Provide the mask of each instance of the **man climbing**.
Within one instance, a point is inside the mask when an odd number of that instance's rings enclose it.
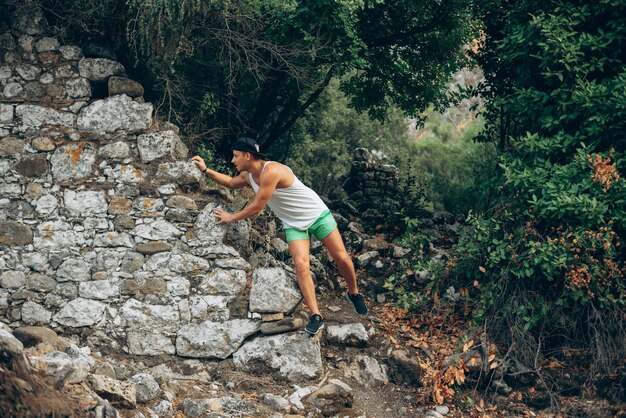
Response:
[[[195,155],[192,159],[198,168],[219,184],[235,190],[249,185],[256,193],[255,199],[239,212],[231,213],[215,208],[218,224],[223,224],[243,220],[259,214],[267,204],[283,223],[290,252],[295,265],[299,287],[311,314],[309,323],[305,327],[305,331],[314,335],[325,326],[317,303],[314,286],[310,271],[309,253],[310,247],[310,236],[313,235],[322,242],[337,265],[340,273],[347,283],[346,299],[351,302],[358,315],[366,315],[368,311],[363,295],[359,293],[356,276],[353,263],[345,247],[335,221],[327,207],[316,193],[301,182],[288,166],[272,161],[268,161],[268,156],[260,152],[259,144],[251,138],[242,137],[236,140],[232,146],[233,156],[231,160],[240,174],[234,177],[209,169],[201,157]]]

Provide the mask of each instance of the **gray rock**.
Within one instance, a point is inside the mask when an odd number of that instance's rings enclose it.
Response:
[[[294,275],[288,274],[283,268],[258,268],[253,273],[252,287],[250,295],[250,312],[282,312],[287,313],[292,311],[300,301],[302,297],[300,292]]]
[[[239,249],[246,249],[250,241],[250,222],[247,220],[243,220],[245,221],[234,222],[227,225],[227,230],[226,234],[224,238],[224,242],[235,247]]]
[[[284,334],[266,337],[259,337],[246,343],[233,355],[234,365],[239,369],[258,374],[266,374],[269,370],[291,381],[300,381],[313,379],[318,377],[323,369],[320,346],[318,338],[312,338],[307,333],[298,333]]]
[[[439,406],[435,407],[435,411],[442,415],[447,415],[449,412],[449,407],[448,407],[444,405],[443,406]]]
[[[326,337],[329,342],[332,343],[343,345],[359,347],[363,347],[367,345],[369,340],[369,335],[363,324],[359,323],[354,323],[350,324],[347,324],[335,326],[329,326],[327,329]]]
[[[16,72],[25,80],[30,81],[37,79],[40,74],[41,74],[42,70],[41,68],[28,64],[22,64],[15,68]]]
[[[111,159],[116,160],[121,160],[130,157],[130,148],[128,144],[124,142],[120,141],[118,142],[112,143],[101,147],[98,153],[102,157]]]
[[[26,288],[38,292],[49,292],[53,291],[56,287],[57,283],[53,278],[49,277],[44,274],[35,273],[28,276],[26,283]]]
[[[79,61],[79,71],[81,76],[93,81],[97,81],[104,80],[113,75],[123,75],[125,72],[124,66],[118,62],[103,58],[84,58]]]
[[[22,126],[35,128],[47,125],[58,125],[68,127],[73,127],[76,123],[76,117],[73,113],[60,111],[47,107],[35,105],[17,105],[15,111],[16,117]]]
[[[269,406],[273,409],[280,412],[285,413],[289,413],[291,409],[291,405],[289,401],[285,398],[271,394],[268,393],[261,395],[260,400],[265,404]]]
[[[82,78],[78,78],[74,79],[66,80],[64,88],[66,96],[73,99],[86,99],[90,98],[92,93],[91,85],[88,79]]]
[[[0,104],[0,123],[5,124],[9,124],[13,122],[14,110],[14,109],[13,105],[5,104]]]
[[[166,400],[161,400],[152,408],[156,415],[160,417],[171,417],[175,415],[172,403],[170,401]]]
[[[178,332],[176,343],[177,354],[184,357],[205,358],[217,358],[224,359],[229,356],[239,348],[243,342],[245,338],[257,332],[259,328],[258,322],[241,319],[236,319],[223,322],[216,322],[206,321],[200,324],[191,324],[183,326]]]
[[[136,398],[138,402],[146,402],[156,398],[161,394],[161,388],[152,375],[145,373],[140,373],[135,375],[130,379],[130,383],[134,385],[136,392]]]
[[[219,400],[223,408],[224,412],[228,416],[245,416],[250,417],[259,415],[259,412],[255,404],[247,400],[233,397],[224,397]]]
[[[144,355],[148,356],[167,355],[172,355],[176,353],[176,348],[172,342],[172,338],[159,333],[148,331],[128,331],[127,336],[129,354],[134,355]]]
[[[133,299],[128,299],[120,309],[120,318],[125,326],[134,331],[141,331],[152,330],[156,327],[162,327],[161,331],[173,331],[177,329],[179,324],[180,318],[179,311],[176,306],[166,305],[156,305],[150,304]]]
[[[38,52],[53,51],[58,50],[60,46],[60,44],[57,38],[49,37],[45,37],[43,38],[42,38],[36,42],[35,47]]]
[[[59,52],[60,51],[62,56],[65,60],[69,60],[74,61],[82,59],[84,55],[82,51],[79,47],[71,45],[64,45],[59,48]]]
[[[10,356],[14,356],[18,355],[22,353],[24,348],[23,344],[17,339],[9,332],[3,329],[0,329],[0,352],[8,354]]]
[[[187,157],[188,150],[175,131],[170,130],[139,135],[137,143],[141,160],[146,163],[162,158],[181,159]]]
[[[195,295],[189,297],[189,307],[192,318],[196,320],[223,321],[230,319],[230,312],[227,305],[228,305],[229,297],[225,296],[205,295]]]
[[[284,333],[294,331],[300,329],[304,327],[304,320],[301,318],[286,318],[278,321],[264,322],[261,326],[261,332],[265,335],[272,335]]]
[[[158,241],[149,242],[140,244],[134,249],[139,253],[147,255],[151,255],[172,250],[173,246],[166,242]]]
[[[81,233],[72,230],[71,225],[65,222],[59,221],[42,222],[37,228],[37,234],[39,235],[34,238],[33,242],[36,248],[43,249],[61,248],[81,246],[85,243],[85,238]]]
[[[14,82],[10,82],[12,83],[8,83],[4,86],[3,93],[4,97],[7,98],[14,98],[22,94],[23,90],[23,88],[21,84]]]
[[[122,232],[108,232],[104,233],[98,234],[94,237],[94,247],[120,247],[133,248],[135,244],[132,238],[129,234]]]
[[[11,270],[3,272],[0,276],[0,287],[7,289],[17,289],[25,285],[26,281],[26,278],[24,273],[20,271],[13,271]]]
[[[181,236],[183,232],[170,223],[164,220],[157,220],[150,223],[137,225],[133,230],[133,234],[140,237],[148,240],[165,241],[177,238]]]
[[[211,267],[208,261],[202,258],[194,256],[185,252],[174,251],[169,253],[161,253],[153,255],[148,261],[145,266],[145,270],[154,272],[157,271],[172,271],[178,273],[188,273],[192,272],[199,273],[209,271]]]
[[[102,320],[105,313],[106,305],[100,302],[88,299],[81,298],[77,298],[68,303],[53,317],[54,321],[66,326],[77,328],[78,327],[90,326],[94,325]]]
[[[136,184],[143,180],[145,176],[145,172],[138,168],[132,165],[118,165],[112,168],[107,166],[103,170],[109,181],[114,181],[123,183],[128,184]]]
[[[93,391],[102,396],[112,401],[116,401],[121,403],[128,408],[134,408],[136,405],[136,391],[135,386],[130,383],[118,381],[105,376],[97,375],[89,375],[88,382]]]
[[[203,294],[238,296],[243,290],[247,283],[245,270],[235,270],[213,269],[205,276],[195,277],[200,280],[197,285],[198,291]]]
[[[220,399],[214,398],[209,399],[184,399],[182,405],[183,413],[187,416],[193,418],[200,418],[207,417],[215,418],[230,417],[230,415],[222,415],[223,409]]]
[[[77,121],[78,129],[86,131],[96,131],[113,132],[119,129],[123,129],[129,132],[133,132],[148,129],[152,123],[152,116],[153,106],[149,103],[139,103],[134,101],[129,97],[125,95],[119,95],[112,97],[95,101],[80,110]]]
[[[167,207],[178,208],[195,211],[199,209],[198,208],[194,200],[185,196],[178,195],[174,195],[169,198],[166,203]]]
[[[27,301],[22,305],[21,314],[22,321],[26,324],[30,325],[49,324],[52,314],[52,313],[42,306],[35,302]]]
[[[331,379],[328,384],[323,386],[311,394],[302,399],[303,401],[308,404],[321,411],[323,416],[336,416],[341,410],[352,407],[354,400],[354,391],[348,385],[341,381],[336,379]]]
[[[217,205],[210,203],[205,206],[198,216],[194,225],[193,232],[196,239],[204,246],[208,244],[221,244],[224,238],[224,236],[227,228],[222,225],[216,225],[216,218],[214,212],[213,212]]]
[[[94,281],[84,282],[79,283],[79,295],[84,298],[93,299],[104,300],[119,297],[120,291],[118,285],[112,283],[108,280],[98,280]]]
[[[28,253],[22,253],[22,265],[33,270],[41,272],[46,271],[48,267],[48,258],[47,254],[43,253],[35,252]]]
[[[14,38],[13,37],[10,32],[7,32],[1,35],[0,36],[0,49],[11,50],[15,49],[17,45]]]
[[[416,386],[421,384],[422,370],[419,362],[415,356],[410,354],[405,350],[394,350],[391,355],[389,361],[392,374],[396,383],[405,383]]]
[[[85,356],[76,356],[72,357],[69,353],[58,351],[53,351],[45,354],[45,363],[49,374],[56,375],[58,381],[71,384],[76,383],[80,383],[85,380],[89,373],[93,362]]]
[[[129,79],[125,77],[111,76],[108,80],[108,88],[109,96],[112,96],[121,94],[125,94],[131,97],[142,97],[144,93],[144,89],[142,85],[136,81]]]
[[[159,164],[157,175],[160,179],[167,181],[173,181],[179,184],[194,184],[198,183],[203,179],[202,174],[193,161],[186,160],[184,161],[179,161]]]
[[[86,178],[92,176],[92,167],[96,157],[95,151],[91,145],[83,143],[77,144],[69,144],[61,147],[56,150],[51,157],[52,171],[55,180],[60,181],[74,179]]]
[[[23,151],[25,144],[23,141],[13,137],[8,137],[0,140],[0,157],[14,157],[16,153],[17,155]]]
[[[356,357],[350,370],[348,370],[348,375],[352,377],[360,383],[369,386],[373,386],[387,384],[388,382],[387,370],[385,366],[381,366],[375,358],[368,356],[361,355]]]
[[[92,265],[81,258],[68,258],[59,267],[57,271],[57,280],[61,282],[66,281],[82,282],[90,280],[91,276]]]
[[[37,8],[30,8],[17,13],[12,19],[12,24],[16,31],[30,35],[40,34],[43,30],[43,26],[45,25],[45,20],[41,9]]]
[[[54,213],[58,207],[58,199],[54,196],[50,194],[46,194],[37,199],[35,209],[39,215],[45,216]]]
[[[66,189],[64,192],[64,198],[65,208],[69,211],[72,216],[86,216],[102,214],[106,214],[108,207],[106,200],[104,191],[82,191],[76,192],[70,189]]]

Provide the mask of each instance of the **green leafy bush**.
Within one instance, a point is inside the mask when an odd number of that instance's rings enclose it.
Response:
[[[447,284],[466,289],[469,297],[479,302],[478,320],[486,321],[490,330],[504,342],[517,341],[530,364],[542,340],[551,345],[572,345],[593,350],[595,365],[606,371],[620,363],[626,353],[624,347],[626,260],[623,239],[626,235],[626,185],[622,176],[626,168],[626,53],[626,3],[619,1],[586,2],[572,1],[545,2],[527,1],[505,2],[487,0],[477,3],[483,8],[486,30],[483,48],[477,57],[487,76],[489,101],[483,138],[497,144],[502,154],[500,161],[502,176],[498,198],[485,214],[470,217],[470,228],[453,251]]]

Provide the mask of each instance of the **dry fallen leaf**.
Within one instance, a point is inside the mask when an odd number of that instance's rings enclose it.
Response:
[[[483,266],[479,266],[479,270],[483,273],[487,272],[486,271],[486,270]]]

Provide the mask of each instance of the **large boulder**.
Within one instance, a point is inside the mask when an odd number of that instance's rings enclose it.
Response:
[[[287,273],[283,268],[259,268],[254,271],[253,276],[252,287],[250,295],[250,311],[263,313],[282,312],[287,313],[292,311],[300,301],[302,297],[300,292],[294,275]]]
[[[245,338],[255,333],[259,330],[260,324],[255,321],[241,319],[229,320],[231,321],[219,322],[206,321],[199,324],[191,324],[184,326],[179,330],[176,342],[177,354],[184,357],[207,358],[217,358],[224,359],[232,354],[239,349]]]

